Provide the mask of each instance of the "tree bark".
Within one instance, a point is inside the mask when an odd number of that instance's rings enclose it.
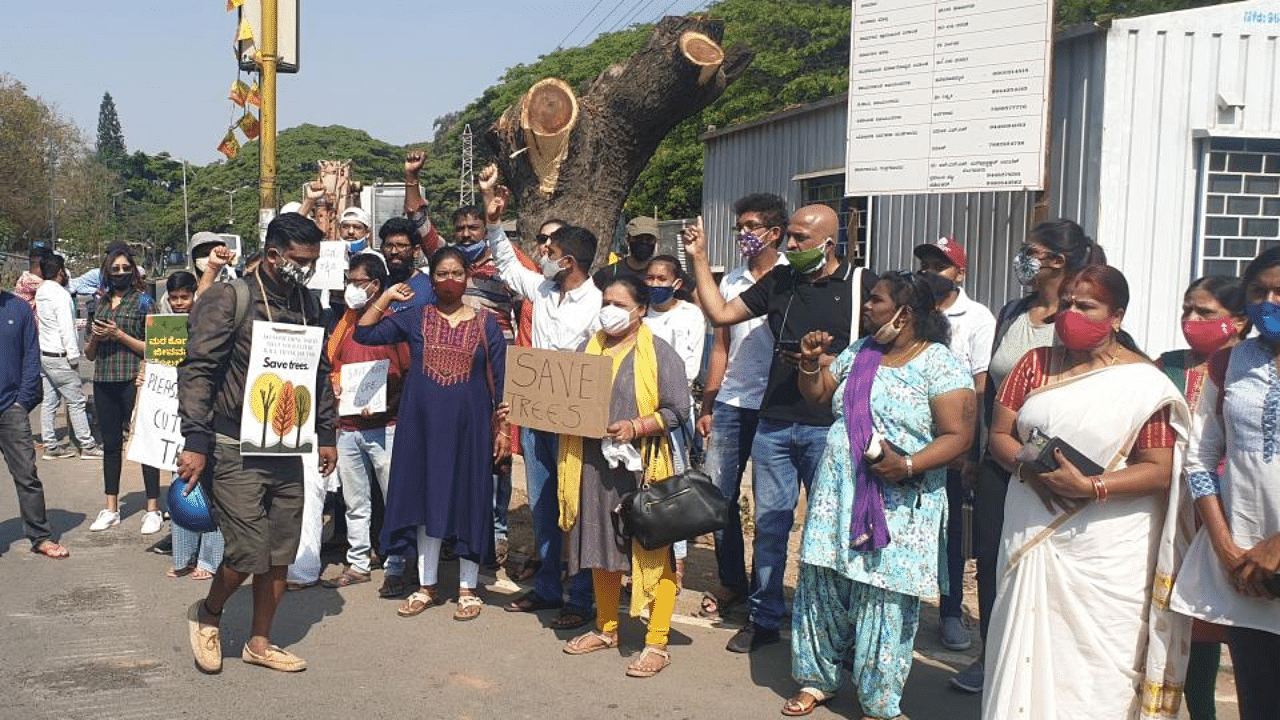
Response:
[[[518,213],[518,227],[523,238],[533,237],[540,225],[553,217],[587,228],[597,236],[596,267],[608,254],[616,231],[623,221],[622,208],[631,188],[664,137],[681,122],[713,103],[746,69],[755,55],[748,47],[721,48],[724,22],[700,16],[663,18],[655,28],[645,47],[628,59],[611,66],[577,92],[554,77],[535,84],[519,103],[507,109],[485,137],[495,152],[504,183],[511,190]]]

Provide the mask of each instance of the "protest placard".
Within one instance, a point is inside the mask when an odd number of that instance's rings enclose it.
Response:
[[[127,459],[164,470],[177,471],[177,454],[182,451],[184,439],[181,430],[178,410],[177,369],[166,362],[145,362],[143,383],[137,390],[137,398],[129,445],[126,454]]]
[[[323,328],[259,321],[255,320],[242,409],[240,437],[242,455],[253,456],[305,455],[316,450],[315,415],[317,373],[323,340]]]
[[[152,362],[157,362],[176,367],[185,357],[188,334],[188,316],[184,314],[174,314],[164,315],[147,315],[145,327],[146,341],[144,360]]]
[[[308,288],[316,290],[343,290],[345,282],[345,272],[347,268],[347,243],[337,239],[336,241],[321,241],[320,254],[315,263],[315,272],[307,284]]]
[[[339,414],[343,416],[360,415],[366,409],[373,414],[387,411],[386,398],[390,361],[386,359],[373,361],[342,364],[340,375],[341,393],[339,403]]]
[[[504,399],[510,406],[509,420],[512,424],[550,432],[596,438],[604,437],[609,421],[609,405],[612,387],[612,364],[610,359],[597,355],[516,347],[507,349]]]

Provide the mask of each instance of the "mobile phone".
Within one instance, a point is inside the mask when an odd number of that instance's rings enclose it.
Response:
[[[775,352],[785,352],[800,353],[800,341],[780,341],[775,341]]]

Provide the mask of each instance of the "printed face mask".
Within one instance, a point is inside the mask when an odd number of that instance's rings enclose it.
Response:
[[[1184,337],[1192,349],[1202,356],[1208,356],[1225,345],[1237,331],[1229,317],[1213,320],[1194,320],[1190,319],[1182,321],[1182,330]]]
[[[1261,335],[1270,340],[1280,339],[1280,304],[1267,301],[1246,305],[1246,311],[1248,316]]]
[[[1013,259],[1013,270],[1015,278],[1021,285],[1026,286],[1030,285],[1038,274],[1041,269],[1041,259],[1020,251]]]
[[[904,307],[899,307],[891,319],[877,330],[873,336],[873,340],[880,345],[888,345],[895,341],[901,332],[901,327],[896,326],[896,322],[902,313]]]
[[[606,334],[615,337],[624,333],[631,326],[631,312],[617,306],[611,305],[602,308],[599,313],[599,320],[602,328]]]
[[[299,286],[305,286],[314,274],[314,267],[304,267],[280,255],[277,265],[277,272],[284,281]]]
[[[361,310],[367,305],[368,299],[368,293],[363,287],[353,284],[348,284],[345,289],[344,294],[344,299],[347,307],[356,310]]]
[[[753,232],[745,230],[737,234],[737,240],[742,257],[747,258],[754,257],[760,254],[769,244],[759,236]],[[762,230],[762,232],[767,232],[767,230]]]
[[[1091,320],[1079,312],[1071,311],[1060,312],[1054,322],[1056,335],[1067,348],[1076,351],[1090,351],[1100,346],[1109,338],[1113,331],[1110,318],[1097,321]]]

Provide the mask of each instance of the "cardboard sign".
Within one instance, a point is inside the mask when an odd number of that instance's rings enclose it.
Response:
[[[604,436],[609,422],[609,406],[612,389],[612,361],[606,357],[563,351],[552,351],[512,346],[507,349],[504,399],[510,406],[509,421],[515,425],[561,434],[600,438]]]
[[[240,438],[242,456],[306,455],[316,449],[315,423],[318,367],[324,338],[322,328],[258,321],[253,323],[252,342],[243,401]]]
[[[185,357],[188,334],[188,314],[171,314],[169,315],[148,315],[145,323],[146,343],[144,359],[149,362],[157,362],[176,367]]]
[[[183,448],[184,440],[180,425],[177,383],[177,368],[165,362],[145,362],[143,385],[137,389],[137,399],[130,440],[126,455],[127,459],[146,465],[170,471],[177,471],[177,457]]]
[[[361,415],[364,410],[374,413],[386,412],[387,407],[386,400],[390,360],[386,359],[345,364],[341,367],[340,376],[341,394],[339,404],[339,414],[343,416]]]
[[[315,272],[307,284],[308,288],[315,290],[343,290],[345,285],[345,274],[348,264],[348,256],[347,245],[345,241],[321,241],[320,253],[315,265]]]

